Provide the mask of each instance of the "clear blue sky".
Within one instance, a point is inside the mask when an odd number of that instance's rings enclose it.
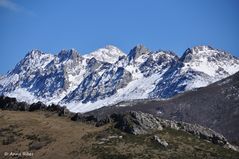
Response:
[[[17,62],[24,57],[29,50],[38,49],[47,52],[57,53],[64,48],[75,48],[82,54],[84,54],[109,44],[115,45],[127,53],[135,45],[141,43],[153,50],[162,49],[175,51],[180,56],[186,48],[198,45],[210,45],[217,48],[226,50],[239,57],[239,0],[118,0],[38,0],[0,0],[0,74],[3,74],[14,67]]]

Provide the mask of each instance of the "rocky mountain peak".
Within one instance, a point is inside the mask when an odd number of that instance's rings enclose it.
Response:
[[[105,49],[112,50],[116,49],[114,50],[120,50],[120,49],[113,45],[107,45],[106,44]]]
[[[168,50],[167,52],[167,50],[163,50],[159,49],[160,50],[154,51],[153,50],[152,54],[161,54],[159,53],[163,54],[161,53],[166,54],[173,56],[178,57],[176,53],[172,51]]]
[[[211,50],[215,50],[210,46],[202,45],[201,46],[197,46],[190,48],[186,49],[185,52],[184,52],[182,57],[180,58],[185,58],[187,56],[191,55],[195,55],[199,53],[206,53]]]
[[[113,45],[106,45],[104,48],[100,49],[98,50],[100,50],[104,53],[110,55],[108,56],[117,57],[123,56],[126,54],[122,52],[124,51],[121,50],[117,47]]]
[[[64,50],[66,49],[62,50],[61,50],[59,54],[57,56],[59,57],[60,61],[63,61],[71,59],[75,59],[80,57],[80,55],[77,51],[76,49]]]
[[[108,45],[103,48],[101,48],[97,50],[86,55],[84,55],[84,57],[89,59],[94,58],[97,60],[110,63],[116,63],[114,62],[118,61],[119,57],[123,56],[126,54],[124,53],[118,48],[112,45]]]
[[[129,59],[129,61],[137,59],[138,57],[144,54],[148,54],[150,52],[149,49],[148,49],[144,46],[141,44],[136,45],[133,49],[132,49],[128,55]]]
[[[35,49],[27,53],[25,57],[20,61],[10,73],[11,74],[15,74],[22,73],[26,71],[31,73],[32,72],[39,70],[46,66],[54,57],[53,55],[49,54],[47,54],[39,50]]]
[[[210,59],[215,58],[218,60],[225,59],[223,58],[228,58],[232,59],[233,58],[231,54],[227,53],[227,52],[212,48],[211,46],[195,46],[197,47],[189,48],[184,52],[184,53],[181,58],[180,58],[182,62],[186,62],[187,63],[193,60],[198,59],[205,59],[206,61],[208,58],[210,62]]]
[[[196,53],[210,51],[208,50],[213,50],[215,49],[210,46],[204,45],[200,45],[202,46],[196,46],[192,48],[191,49],[192,53]]]
[[[39,58],[37,57],[44,55],[45,53],[37,49],[34,49],[30,51],[26,54],[25,59],[27,58],[31,58],[31,59],[35,58]]]

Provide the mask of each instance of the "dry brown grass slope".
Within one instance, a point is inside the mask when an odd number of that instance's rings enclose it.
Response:
[[[94,125],[80,122],[74,122],[66,117],[60,117],[55,113],[44,111],[28,112],[0,110],[0,158],[19,158],[19,156],[4,156],[4,152],[12,152],[16,153],[21,152],[28,152],[33,153],[32,157],[21,156],[22,158],[45,159],[95,159],[107,159],[148,158],[157,158],[161,159],[174,158],[208,158],[216,159],[221,158],[225,159],[230,158],[239,158],[239,153],[208,142],[184,132],[171,129],[164,129],[163,131],[153,132],[152,134],[140,135],[135,135],[124,133],[117,129],[113,128],[113,123],[111,123],[101,127],[95,127]],[[156,142],[152,140],[154,135],[158,135],[162,139],[167,141],[169,145],[168,147],[163,147]]]
[[[75,158],[79,156],[79,151],[81,147],[91,143],[89,142],[82,141],[82,137],[88,133],[91,133],[99,131],[105,127],[97,128],[92,125],[81,123],[73,122],[66,118],[61,118],[54,114],[47,112],[30,112],[0,111],[0,139],[2,140],[2,144],[0,146],[0,158],[3,157],[4,152],[34,152],[33,158],[50,158],[54,159],[69,158]],[[81,154],[80,158],[92,158],[92,157],[85,155]]]

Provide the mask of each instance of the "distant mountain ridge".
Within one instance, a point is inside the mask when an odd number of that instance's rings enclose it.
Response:
[[[105,106],[114,104],[121,101],[136,99],[169,98],[179,93],[196,88],[203,87],[233,74],[239,70],[239,59],[226,52],[215,49],[209,46],[197,46],[185,51],[181,58],[174,53],[169,51],[151,51],[142,45],[135,46],[127,55],[115,46],[110,45],[86,55],[81,56],[75,49],[63,50],[57,55],[46,54],[38,50],[32,50],[18,63],[14,69],[0,79],[0,94],[16,98],[30,103],[34,102],[41,101],[47,104],[54,103],[65,105],[72,111],[79,112],[87,112]]]

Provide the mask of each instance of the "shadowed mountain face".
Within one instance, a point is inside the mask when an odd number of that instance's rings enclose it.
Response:
[[[192,123],[196,123],[213,129],[216,131],[221,133],[233,143],[239,145],[239,92],[239,71],[237,73],[227,78],[203,88],[201,88],[183,93],[176,96],[168,100],[159,101],[155,100],[153,101],[147,100],[141,101],[121,102],[115,106],[109,107],[105,107],[101,109],[90,112],[87,114],[95,114],[99,117],[102,117],[113,112],[123,112],[131,110],[138,110],[156,115],[164,118],[187,122]]]

